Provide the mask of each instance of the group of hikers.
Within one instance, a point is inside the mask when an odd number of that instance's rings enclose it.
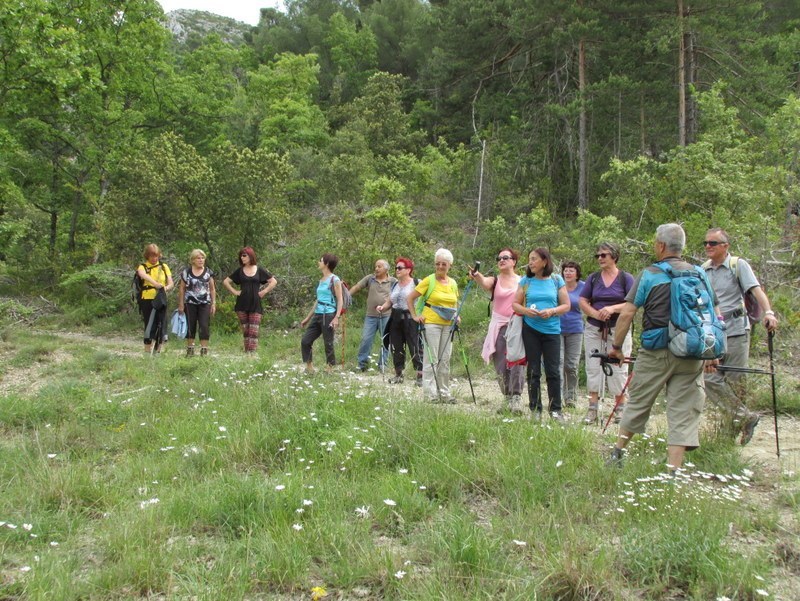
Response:
[[[527,382],[527,407],[538,420],[542,417],[541,377],[544,370],[550,419],[564,422],[563,407],[577,407],[580,356],[584,357],[588,402],[584,423],[597,422],[600,401],[606,390],[616,398],[613,415],[620,432],[608,463],[619,463],[632,436],[643,433],[656,397],[665,389],[668,427],[668,468],[671,473],[682,467],[685,452],[698,447],[700,417],[706,397],[723,412],[742,446],[750,442],[760,416],[746,407],[743,375],[748,365],[751,324],[746,301],[761,310],[764,327],[772,334],[779,325],[767,297],[746,260],[729,254],[730,238],[722,228],[708,229],[703,244],[708,261],[696,267],[681,258],[687,241],[681,225],[667,222],[656,229],[654,251],[657,261],[635,277],[617,267],[621,251],[615,243],[605,241],[596,247],[597,268],[584,280],[579,263],[563,260],[558,274],[550,251],[542,246],[529,251],[524,276],[518,273],[519,252],[507,246],[498,251],[494,275],[483,275],[477,265],[469,270],[467,290],[460,296],[457,282],[449,274],[455,258],[445,247],[434,252],[434,273],[417,280],[414,261],[404,256],[395,259],[393,277],[387,260],[376,260],[373,271],[348,289],[335,273],[339,257],[327,252],[317,261],[320,274],[313,305],[300,324],[305,329],[300,346],[307,373],[314,373],[312,344],[322,336],[328,371],[335,368],[334,332],[352,296],[366,290],[366,312],[357,359],[358,370],[367,372],[375,337],[379,338],[378,368],[384,372],[391,354],[394,371],[389,383],[402,384],[408,357],[415,372],[415,381],[429,402],[456,403],[450,380],[451,354],[465,295],[474,283],[491,295],[491,318],[480,356],[494,368],[505,405],[499,411],[517,415],[524,414],[522,396]],[[178,314],[186,317],[186,355],[192,356],[199,335],[201,356],[208,353],[210,317],[215,313],[217,294],[213,273],[205,266],[206,253],[196,248],[179,277]],[[278,284],[276,277],[258,263],[252,247],[239,251],[239,267],[223,280],[223,286],[237,298],[234,309],[241,325],[246,354],[256,351],[264,297]],[[166,294],[175,284],[156,244],[149,244],[135,273],[141,282],[139,306],[145,326],[144,346],[149,353],[165,340],[157,324],[166,324]],[[685,351],[675,321],[685,281],[700,289],[690,315],[705,338],[700,352]],[[638,309],[643,309],[641,343],[631,375],[632,321]]]

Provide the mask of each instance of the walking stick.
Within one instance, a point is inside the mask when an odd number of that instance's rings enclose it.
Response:
[[[458,333],[460,348],[461,353],[469,383],[473,404],[477,404],[476,397],[474,392],[473,383],[472,383],[465,350],[461,337],[460,333],[460,329],[456,326],[454,332]],[[452,343],[452,334],[451,336],[451,345]]]
[[[777,405],[776,394],[775,373],[773,359],[774,349],[773,344],[774,334],[774,330],[770,330],[768,336],[768,347],[770,362],[771,382],[773,406],[774,426],[775,431],[776,453],[777,457],[780,457],[779,433],[778,428]]]
[[[342,358],[341,365],[343,369],[345,364],[346,340],[346,313],[342,311],[341,315],[342,321]]]
[[[474,279],[471,279],[467,284],[452,321],[450,336],[450,343],[452,346],[455,333],[458,332],[462,356],[471,392],[473,403],[477,404],[468,364],[465,350],[462,342],[458,325],[458,320],[467,297],[474,283]],[[476,261],[474,265],[470,270],[472,274],[480,269],[480,261]]]
[[[594,351],[591,356],[600,360],[604,375],[611,375],[611,364],[616,363],[621,365],[622,363],[629,364],[636,362],[634,357],[627,357],[620,361],[612,359],[607,355]],[[615,403],[610,413],[602,430],[604,435],[616,411],[624,400],[626,391],[633,376],[632,370],[628,376],[622,389],[619,394],[615,396]]]
[[[423,323],[419,323],[419,332],[421,333],[424,340],[424,346],[428,352],[429,361],[431,369],[433,374],[436,387],[437,395],[437,399],[441,394],[440,385],[438,379],[437,371],[435,365],[432,349],[428,341],[426,331]]]

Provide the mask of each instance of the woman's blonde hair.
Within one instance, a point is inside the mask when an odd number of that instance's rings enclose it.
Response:
[[[206,254],[203,250],[199,249],[195,249],[193,250],[192,250],[189,257],[189,261],[192,262],[199,256],[205,259],[207,255]]]
[[[148,244],[144,249],[144,257],[147,261],[150,257],[155,256],[158,260],[161,256],[161,252],[157,244]]]

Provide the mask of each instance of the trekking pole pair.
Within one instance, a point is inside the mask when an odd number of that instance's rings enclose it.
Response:
[[[768,347],[770,367],[769,370],[736,366],[716,365],[715,369],[721,372],[742,373],[764,375],[770,375],[771,379],[771,385],[774,427],[775,434],[776,452],[777,457],[780,457],[779,431],[778,426],[776,389],[774,359],[774,331],[769,331],[768,336]]]
[[[454,334],[458,333],[460,347],[462,358],[466,372],[473,402],[475,404],[477,404],[465,349],[463,343],[460,332],[458,321],[462,309],[469,293],[474,284],[474,279],[470,279],[466,286],[463,294],[458,306],[452,322],[450,336],[450,343],[453,343]],[[477,260],[474,265],[470,270],[470,273],[478,272],[481,262]]]

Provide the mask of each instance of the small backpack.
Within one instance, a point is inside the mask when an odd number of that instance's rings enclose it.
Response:
[[[670,293],[670,319],[667,331],[668,349],[678,358],[711,359],[720,358],[726,350],[725,324],[718,319],[714,310],[711,291],[706,279],[704,270],[698,266],[683,270],[675,270],[666,260],[653,265],[665,272],[671,278]],[[647,348],[643,337],[642,346]]]
[[[132,280],[131,291],[131,295],[134,305],[137,305],[139,300],[141,299],[141,295],[144,289],[153,287],[139,277],[138,270],[139,266],[143,267],[146,273],[150,275],[151,271],[162,266],[161,261],[148,269],[144,264],[140,264],[135,270]]]
[[[341,314],[344,314],[350,307],[353,301],[352,296],[346,283],[334,275],[331,278],[329,286],[335,303],[336,299],[335,292],[335,281],[337,280],[342,283],[342,307]]]

